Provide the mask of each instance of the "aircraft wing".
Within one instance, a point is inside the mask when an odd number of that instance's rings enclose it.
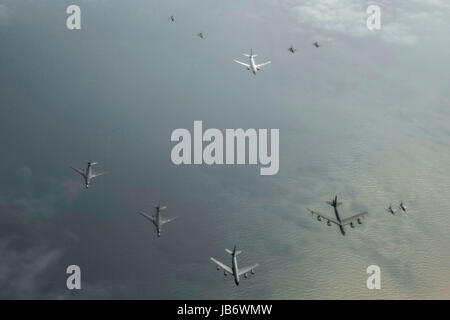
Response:
[[[271,63],[271,61],[270,61],[263,63],[255,66],[258,68],[259,68],[266,65]]]
[[[235,62],[240,64],[248,68],[250,67],[250,65],[239,61],[238,60],[234,60]]]
[[[178,217],[172,217],[174,218],[165,219],[164,218],[161,222],[162,225],[172,221],[176,219]]]
[[[328,217],[320,213],[314,211],[310,209],[306,209],[314,216],[315,215],[318,217],[322,218],[331,222],[337,225],[341,225],[341,223],[339,223],[336,219]]]
[[[259,264],[254,264],[254,265],[240,269],[239,268],[239,273],[238,275],[240,276],[248,272],[249,272],[255,268],[259,266]]]
[[[233,271],[229,267],[217,260],[211,257],[210,259],[220,267],[224,270],[230,274],[233,274]]]
[[[155,221],[154,217],[151,216],[142,211],[139,211],[140,214],[149,220],[154,224],[155,224],[156,226]]]
[[[109,173],[107,172],[103,172],[99,173],[93,173],[91,177],[93,178]]]
[[[85,177],[85,173],[81,170],[71,166],[69,167],[71,168],[78,173],[84,177]]]
[[[350,223],[355,221],[359,218],[363,218],[369,213],[365,212],[364,212],[357,214],[351,217],[347,218],[342,221],[342,225],[345,225],[350,224]]]

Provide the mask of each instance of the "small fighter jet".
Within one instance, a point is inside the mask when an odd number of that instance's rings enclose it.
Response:
[[[248,69],[246,70],[251,70],[254,75],[256,75],[256,72],[260,70],[262,66],[266,65],[271,63],[271,61],[266,62],[261,64],[256,64],[254,60],[254,59],[257,55],[252,53],[252,49],[250,52],[250,54],[242,54],[245,56],[249,58],[249,64],[236,60],[234,60],[235,62],[240,64],[246,67]]]
[[[70,166],[70,168],[71,168],[82,176],[84,180],[85,187],[88,188],[92,179],[105,174],[108,172],[94,173],[91,167],[99,163],[95,162],[87,162],[87,166],[85,170],[83,170]]]
[[[399,205],[399,207],[406,215],[407,208],[403,203],[403,201],[401,201]]]
[[[231,268],[217,260],[211,257],[210,259],[215,263],[217,264],[217,270],[223,269],[224,271],[224,276],[227,276],[227,274],[232,274],[236,285],[238,286],[240,281],[240,276],[244,275],[245,278],[249,277],[248,276],[248,272],[252,273],[250,274],[254,274],[254,268],[255,268],[259,266],[259,264],[255,264],[251,266],[240,269],[238,268],[237,259],[237,255],[238,255],[243,252],[242,251],[237,251],[235,245],[233,251],[226,249],[224,250],[232,256],[232,266]]]
[[[316,40],[313,44],[313,46],[315,46],[317,48],[321,47],[320,46],[318,42]]]
[[[204,35],[201,31],[198,35],[201,39],[204,39]]]
[[[159,238],[161,235],[162,225],[163,225],[176,219],[176,217],[168,219],[164,219],[162,216],[161,211],[166,209],[167,207],[166,206],[162,206],[162,208],[159,204],[154,208],[156,209],[156,213],[152,216],[142,211],[139,212],[140,214],[149,220],[153,223],[156,229],[157,235]]]
[[[328,217],[321,214],[310,209],[306,209],[314,216],[317,216],[317,220],[320,221],[323,219],[327,221],[327,225],[331,227],[332,223],[338,226],[342,235],[345,236],[344,226],[349,225],[353,229],[355,222],[362,224],[361,218],[363,218],[369,213],[363,212],[342,220],[341,219],[338,212],[337,207],[343,203],[337,201],[337,195],[335,198],[330,201],[325,202],[334,208],[335,218]]]
[[[389,205],[389,207],[385,210],[388,212],[392,214],[393,215],[395,215],[396,211],[392,206],[393,205]]]
[[[290,53],[294,53],[298,50],[296,49],[292,46],[288,48],[288,51],[292,52]]]
[[[171,15],[170,18],[170,19],[173,23],[175,20],[174,15]]]

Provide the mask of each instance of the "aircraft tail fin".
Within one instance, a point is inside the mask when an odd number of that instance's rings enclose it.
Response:
[[[233,255],[233,252],[236,256],[242,253],[242,251],[238,250],[240,251],[234,251],[227,249],[224,250],[231,255]]]
[[[333,207],[337,207],[341,205],[342,203],[342,202],[326,201],[327,204]]]

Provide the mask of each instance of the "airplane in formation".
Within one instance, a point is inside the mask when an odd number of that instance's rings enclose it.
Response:
[[[392,214],[393,215],[395,215],[396,211],[392,206],[393,205],[389,205],[389,207],[385,210],[388,212]]]
[[[406,214],[407,208],[403,203],[403,201],[401,201],[399,206],[402,211]]]
[[[292,52],[290,53],[294,53],[298,50],[296,49],[292,46],[288,48],[288,51]]]
[[[253,53],[251,49],[250,54],[242,54],[245,56],[249,58],[249,64],[236,60],[234,60],[235,62],[240,64],[244,66],[249,70],[250,70],[255,76],[257,71],[258,71],[264,66],[271,63],[271,61],[266,62],[261,64],[256,64],[254,60],[254,58],[258,55]]]
[[[340,230],[341,234],[345,236],[345,232],[344,227],[349,224],[352,229],[356,221],[358,224],[362,224],[361,219],[365,217],[369,213],[363,212],[342,220],[339,215],[337,207],[343,203],[337,201],[337,195],[335,198],[331,201],[325,202],[334,208],[335,218],[331,218],[310,209],[307,209],[313,216],[316,215],[319,222],[324,218],[327,222],[327,226],[331,226],[332,223],[338,226]]]
[[[166,206],[162,206],[159,204],[155,207],[156,211],[154,215],[152,216],[142,211],[139,212],[140,214],[152,222],[156,228],[157,236],[160,237],[161,235],[162,226],[167,223],[172,221],[177,218],[176,217],[167,219],[162,217],[161,211],[166,209],[167,207]]]
[[[233,277],[235,284],[238,286],[240,282],[240,276],[242,276],[243,275],[246,279],[248,276],[248,272],[252,273],[250,274],[255,274],[254,269],[255,268],[259,266],[259,264],[255,264],[251,266],[240,269],[239,269],[237,261],[237,256],[243,251],[238,251],[236,250],[236,246],[235,244],[233,251],[226,249],[224,250],[232,256],[232,266],[231,268],[217,260],[211,257],[210,259],[215,263],[217,264],[217,270],[223,269],[224,271],[224,275],[227,276],[227,274],[231,274]]]
[[[403,201],[401,201],[399,205],[399,209],[406,215],[407,208],[403,203]],[[389,205],[389,207],[385,210],[388,212],[392,214],[393,216],[398,211],[396,210],[391,206],[393,205]]]
[[[70,166],[70,168],[71,168],[82,176],[84,180],[84,184],[86,188],[89,188],[90,183],[92,179],[105,174],[108,172],[94,173],[91,167],[98,164],[98,162],[87,162],[87,166],[85,170],[80,169]]]

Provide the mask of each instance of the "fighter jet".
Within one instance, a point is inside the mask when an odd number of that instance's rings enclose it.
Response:
[[[343,236],[345,236],[344,226],[348,225],[352,228],[354,228],[355,220],[358,224],[362,224],[361,219],[367,215],[367,212],[363,212],[350,217],[343,220],[341,220],[338,212],[337,207],[343,203],[337,201],[337,195],[332,201],[327,201],[326,203],[333,207],[336,218],[331,218],[323,215],[310,209],[307,209],[313,216],[316,215],[319,222],[323,219],[327,220],[327,225],[331,227],[331,223],[336,224],[339,228]]]
[[[168,207],[164,206],[162,207],[158,204],[159,205],[155,206],[156,211],[155,215],[152,216],[142,211],[139,212],[141,215],[148,219],[153,223],[156,228],[157,236],[160,237],[161,235],[162,225],[163,225],[176,219],[176,217],[168,219],[164,219],[162,216],[160,211],[164,210]]]
[[[296,49],[292,46],[288,48],[288,51],[292,52],[290,53],[295,53],[296,50],[297,52],[297,49]]]
[[[249,58],[249,64],[247,64],[237,60],[234,60],[235,62],[240,64],[246,67],[248,69],[246,70],[251,70],[254,75],[256,75],[256,72],[260,70],[262,66],[266,65],[271,63],[271,61],[266,62],[261,64],[256,64],[254,60],[254,56],[255,57],[258,55],[252,53],[252,49],[250,53],[251,54],[242,54],[245,56]]]
[[[388,205],[390,206],[385,210],[388,212],[392,214],[393,215],[395,215],[396,211],[397,210],[393,209],[392,205]]]
[[[170,19],[173,23],[175,20],[174,16],[172,15],[171,14]]]
[[[399,207],[402,211],[406,214],[407,207],[404,205],[402,201],[401,200]]]
[[[233,251],[226,249],[224,250],[232,256],[232,266],[231,268],[217,260],[211,257],[210,259],[215,263],[217,264],[217,270],[223,269],[224,271],[224,276],[227,276],[227,274],[232,274],[236,285],[238,286],[240,281],[240,276],[244,275],[245,278],[249,277],[248,276],[248,272],[251,272],[251,274],[255,274],[254,269],[255,268],[259,266],[259,264],[255,264],[251,266],[241,269],[238,268],[237,259],[237,255],[238,255],[243,252],[242,251],[238,251],[236,250],[236,246],[235,244]]]
[[[97,162],[87,162],[87,166],[85,170],[78,169],[74,167],[70,166],[70,168],[71,168],[81,175],[84,179],[85,187],[88,188],[89,188],[90,182],[92,179],[105,174],[108,172],[94,173],[93,172],[91,167],[99,163]]]
[[[204,35],[201,31],[198,35],[201,39],[204,39]]]
[[[312,44],[317,48],[321,47],[320,46],[318,42],[316,41]]]

